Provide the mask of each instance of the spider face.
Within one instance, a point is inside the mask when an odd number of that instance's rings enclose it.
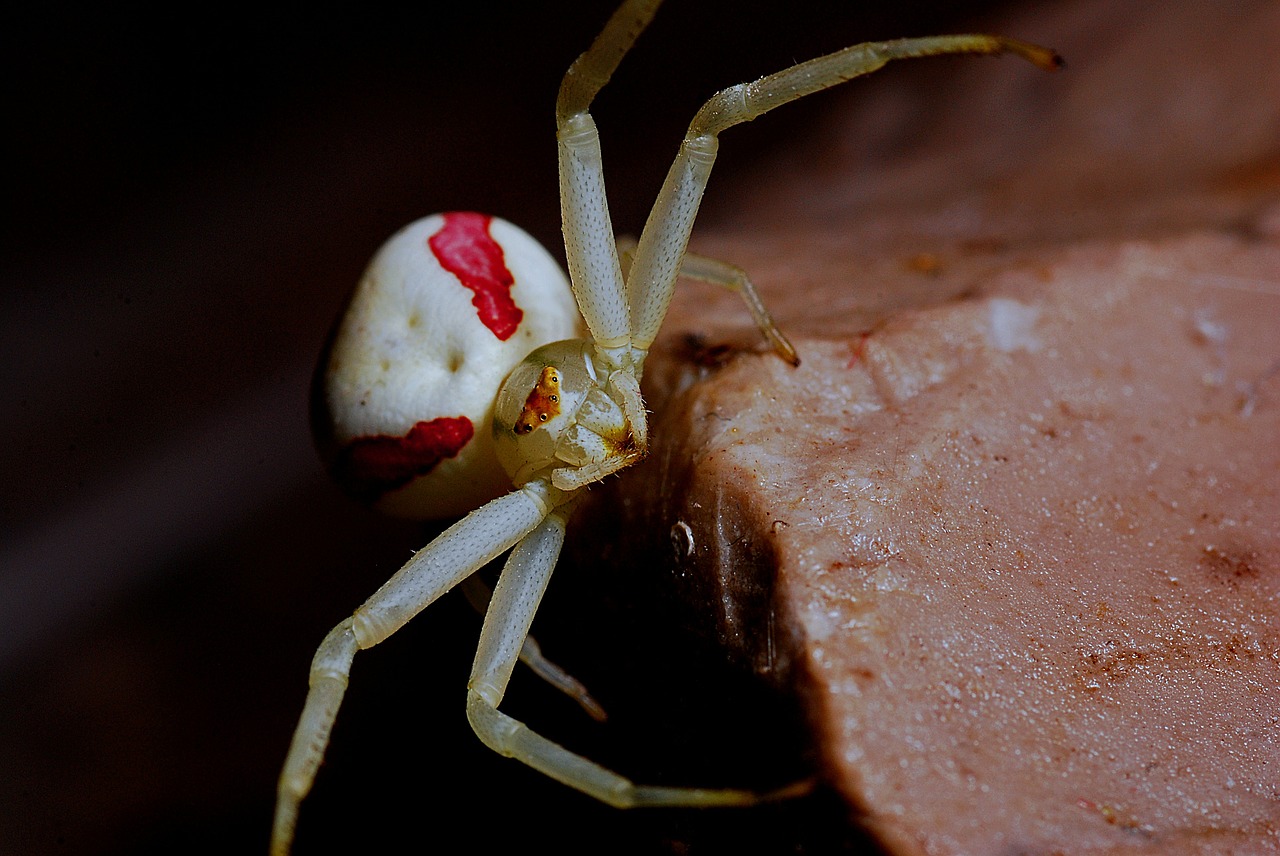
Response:
[[[536,349],[513,370],[499,392],[492,426],[495,452],[517,487],[558,468],[597,465],[626,452],[635,437],[621,404],[608,394],[594,356],[594,345],[585,339],[556,342]]]

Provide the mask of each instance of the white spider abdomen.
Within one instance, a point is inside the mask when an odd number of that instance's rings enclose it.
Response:
[[[419,518],[458,516],[511,489],[509,480],[494,454],[489,429],[494,401],[504,378],[530,351],[545,343],[581,335],[581,322],[566,278],[553,258],[528,234],[504,220],[470,212],[454,212],[426,217],[400,230],[375,254],[342,319],[321,366],[314,403],[317,441],[334,477],[353,495],[390,513]]]

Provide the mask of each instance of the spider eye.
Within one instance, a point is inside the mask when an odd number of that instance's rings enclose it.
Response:
[[[589,369],[590,342],[580,339],[555,342],[535,349],[508,375],[493,406],[492,427],[495,453],[515,484],[522,485],[550,468],[576,464],[566,439],[577,434],[584,403],[589,395],[600,397],[595,380]],[[594,413],[597,408],[589,407],[586,412]],[[562,452],[570,454],[570,458],[560,457]]]
[[[556,368],[547,365],[542,370],[537,383],[526,399],[520,415],[513,428],[514,432],[519,435],[530,434],[540,423],[546,423],[560,413],[560,397],[554,390],[558,389],[560,378]]]

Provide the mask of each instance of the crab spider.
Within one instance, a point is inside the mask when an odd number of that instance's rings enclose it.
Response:
[[[738,291],[779,356],[796,364],[795,352],[773,324],[746,276],[735,267],[686,254],[690,233],[717,151],[719,133],[788,102],[878,69],[892,59],[955,53],[1013,53],[1049,70],[1061,64],[1053,50],[988,34],[926,37],[856,45],[715,94],[696,114],[636,245],[619,252],[608,213],[597,130],[587,109],[654,14],[661,0],[626,0],[564,77],[556,104],[562,219],[570,283],[536,242],[509,223],[475,214],[436,215],[403,229],[376,256],[331,345],[324,390],[335,474],[356,493],[400,513],[432,518],[470,512],[418,553],[322,641],[310,667],[310,689],[279,782],[272,853],[289,851],[299,809],[320,765],[356,652],[383,641],[432,602],[501,554],[511,551],[488,607],[467,691],[467,719],[484,744],[615,807],[745,805],[775,796],[739,790],[641,786],[548,740],[497,709],[518,658],[592,710],[594,704],[581,685],[542,658],[527,633],[563,544],[566,525],[580,491],[644,458],[649,430],[639,384],[646,356],[664,320],[679,274],[720,284]],[[491,422],[492,440],[472,428]],[[590,335],[580,339],[578,312]]]

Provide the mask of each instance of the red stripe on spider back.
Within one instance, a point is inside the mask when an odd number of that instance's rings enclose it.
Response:
[[[503,342],[515,333],[523,316],[522,310],[513,302],[510,291],[515,279],[506,266],[503,251],[489,233],[490,216],[472,212],[450,212],[444,214],[444,226],[428,239],[429,246],[443,268],[456,276],[464,286],[474,292],[473,304],[476,308],[479,320]]]
[[[378,435],[358,437],[343,447],[333,464],[334,476],[347,491],[360,500],[372,503],[386,493],[402,486],[434,469],[442,460],[456,456],[472,439],[475,431],[471,422],[465,415],[417,422],[404,436]]]

